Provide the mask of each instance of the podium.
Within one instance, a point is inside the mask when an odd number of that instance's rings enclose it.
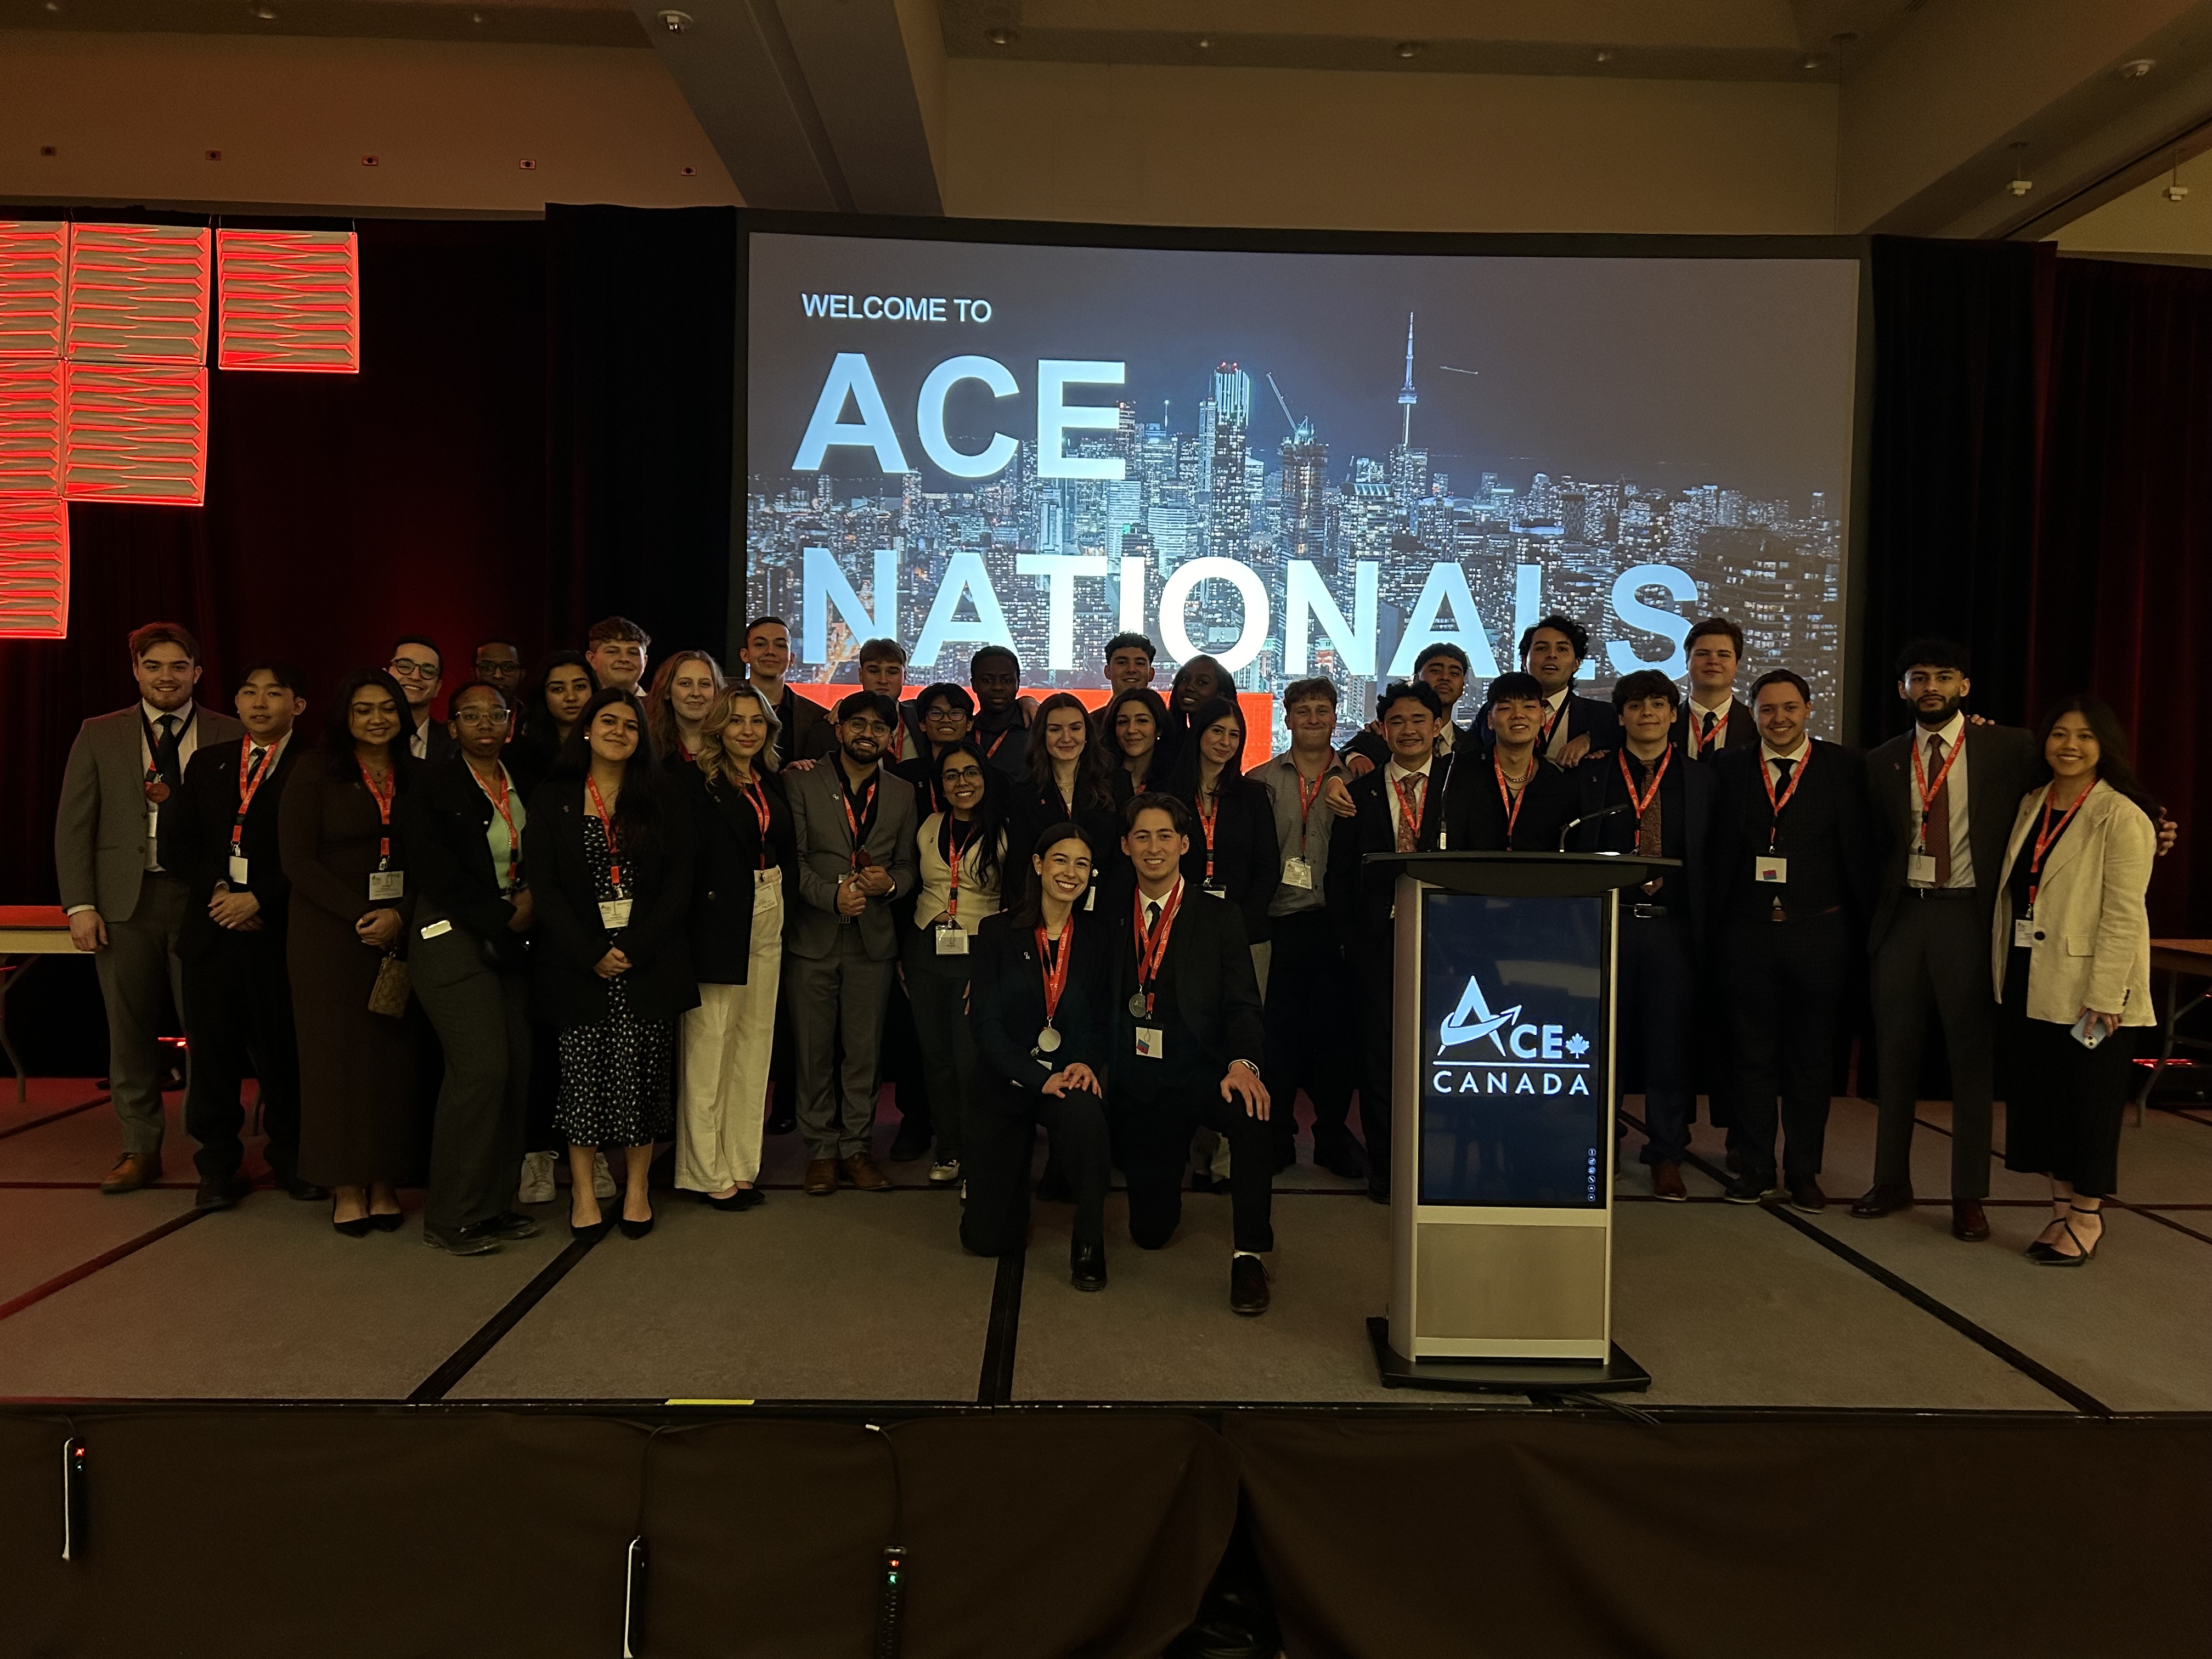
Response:
[[[1615,1082],[1614,970],[1621,895],[1679,862],[1625,854],[1439,852],[1370,854],[1368,863],[1395,870],[1391,1172],[1392,1276],[1389,1316],[1368,1322],[1384,1385],[1520,1394],[1645,1389],[1651,1379],[1611,1340],[1610,1316]]]

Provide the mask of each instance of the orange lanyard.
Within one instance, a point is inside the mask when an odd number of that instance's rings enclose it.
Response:
[[[2094,779],[2090,787],[2083,792],[2053,826],[2051,821],[2052,811],[2047,791],[2031,861],[2028,895],[2029,908],[2033,911],[2039,885],[2039,874],[2047,853],[2096,787]]]
[[[1670,764],[1674,750],[1670,744],[1653,775],[1649,789],[1640,796],[1631,776],[1625,748],[1617,757],[1621,776],[1632,805],[1639,821],[1658,793],[1661,784]]]
[[[1518,817],[1526,800],[1528,790],[1535,775],[1535,768],[1541,763],[1535,752],[1532,751],[1529,773],[1517,794],[1510,791],[1503,773],[1502,765],[1493,756],[1493,772],[1506,818],[1506,849],[1510,850]]]
[[[1953,745],[1931,787],[1927,784],[1920,741],[1917,734],[1912,747],[1912,759],[1915,783],[1920,803],[1921,845],[1925,846],[1925,825],[1936,796],[1942,792],[1950,772],[1965,750],[1965,732],[1962,727],[1958,743]]]
[[[242,833],[248,811],[258,791],[275,770],[283,746],[289,739],[289,732],[265,749],[259,769],[252,773],[249,782],[249,758],[252,749],[251,739],[241,740],[239,776],[239,799],[231,835],[231,855],[236,857],[242,856]]]
[[[1797,757],[1794,773],[1786,788],[1778,800],[1775,792],[1770,763],[1762,753],[1759,763],[1759,770],[1771,809],[1770,853],[1773,852],[1778,843],[1779,814],[1788,805],[1803,781],[1813,751],[1809,739],[1801,755]]]
[[[1215,825],[1218,820],[1220,800],[1218,787],[1211,798],[1212,804],[1211,810],[1206,805],[1206,793],[1200,790],[1197,812],[1206,848],[1205,882],[1210,885],[1212,882],[1215,866]]]
[[[852,867],[856,870],[862,867],[866,856],[864,846],[864,824],[869,823],[874,806],[879,779],[879,773],[872,773],[864,791],[859,812],[855,811],[851,791],[844,786],[844,779],[840,776],[841,795],[852,845]]]
[[[1145,899],[1140,888],[1133,896],[1133,918],[1138,960],[1138,985],[1149,1018],[1153,1007],[1154,986],[1184,890],[1180,878],[1162,907],[1159,921],[1148,939],[1144,919]]]
[[[1308,841],[1311,808],[1325,790],[1330,774],[1328,769],[1314,781],[1311,791],[1308,789],[1304,775],[1293,760],[1291,766],[1300,805],[1300,848],[1302,854]]]
[[[949,875],[948,898],[945,925],[957,927],[957,901],[961,862],[967,847],[973,844],[980,834],[980,828],[970,823],[969,834],[964,839],[957,835],[955,826],[957,821],[949,811],[945,815],[940,831],[940,856],[947,866]]]
[[[380,870],[389,869],[391,845],[389,831],[392,803],[396,793],[396,769],[387,769],[386,788],[380,793],[366,764],[356,756],[356,763],[364,785],[377,805],[382,834],[379,842]]]
[[[500,769],[499,787],[496,794],[486,786],[472,767],[467,769],[481,791],[490,799],[505,825],[509,840],[506,886],[510,891],[519,884],[520,852],[520,836],[509,807],[511,788],[503,764]]]
[[[592,805],[602,823],[610,856],[610,881],[618,896],[623,893],[617,830],[593,778],[587,775],[586,781]]]
[[[1046,1009],[1046,1025],[1052,1026],[1069,975],[1074,927],[1072,915],[1065,923],[1057,957],[1052,952],[1045,926],[1041,921],[1036,930]]]
[[[1729,708],[1715,717],[1710,731],[1700,731],[1696,725],[1697,715],[1704,712],[1692,706],[1691,720],[1694,756],[1701,758],[1709,747],[1718,747],[1723,743],[1733,704],[1732,701]]]
[[[770,865],[768,851],[770,822],[770,804],[763,784],[757,778],[749,778],[742,791],[752,806],[760,830],[759,869],[766,870]]]

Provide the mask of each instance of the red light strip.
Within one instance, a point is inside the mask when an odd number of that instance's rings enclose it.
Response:
[[[66,355],[73,361],[205,362],[211,269],[210,232],[203,227],[79,225],[73,228],[69,266]]]
[[[358,373],[360,369],[358,240],[353,233],[224,229],[216,233],[220,307],[217,366],[228,370]]]
[[[66,636],[69,593],[69,543],[66,505],[58,499],[0,495],[0,638],[61,638]]]
[[[61,493],[64,366],[59,357],[0,359],[0,495],[28,495],[58,500]]]
[[[199,506],[204,502],[207,424],[208,371],[204,368],[118,363],[71,362],[65,375],[64,423],[67,439],[64,493],[69,501],[118,500]]]
[[[0,222],[0,358],[24,356],[45,357],[59,356],[64,349],[64,319],[70,228],[60,222]]]

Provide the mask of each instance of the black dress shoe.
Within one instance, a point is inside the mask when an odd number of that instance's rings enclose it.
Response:
[[[297,1201],[320,1201],[330,1197],[330,1190],[325,1187],[301,1179],[296,1176],[279,1173],[273,1177],[276,1188],[289,1198]]]
[[[1103,1290],[1108,1281],[1105,1257],[1103,1243],[1085,1243],[1078,1241],[1071,1246],[1071,1279],[1075,1288],[1085,1292]]]
[[[202,1180],[198,1184],[195,1199],[195,1207],[203,1210],[226,1210],[233,1208],[253,1190],[252,1182],[240,1174],[218,1180]]]
[[[1365,1181],[1370,1170],[1364,1152],[1358,1141],[1347,1134],[1316,1139],[1314,1160],[1316,1164],[1331,1173],[1346,1180]]]
[[[1741,1174],[1727,1184],[1722,1194],[1724,1200],[1740,1205],[1754,1205],[1762,1202],[1771,1190],[1769,1182],[1765,1178],[1747,1174]]]
[[[1787,1202],[1790,1207],[1804,1213],[1816,1215],[1825,1212],[1828,1201],[1826,1196],[1814,1179],[1789,1185],[1787,1188]]]
[[[644,1238],[652,1231],[654,1224],[654,1218],[650,1216],[641,1221],[635,1221],[626,1217],[618,1219],[619,1228],[624,1237],[634,1239]]]
[[[1861,1218],[1880,1218],[1898,1211],[1911,1208],[1914,1203],[1914,1195],[1909,1184],[1892,1182],[1878,1184],[1869,1189],[1851,1205],[1850,1214]]]
[[[372,1230],[372,1218],[365,1215],[344,1221],[336,1219],[336,1203],[333,1200],[331,1224],[333,1230],[344,1236],[354,1238],[367,1237]]]
[[[1953,1237],[1963,1241],[1976,1242],[1988,1239],[1990,1230],[1981,1204],[1974,1200],[1954,1201],[1952,1231]]]
[[[765,1195],[758,1188],[740,1188],[725,1196],[702,1195],[708,1204],[718,1210],[728,1212],[743,1212],[757,1206],[764,1201]]]
[[[368,1218],[374,1231],[388,1233],[398,1231],[405,1219],[404,1212],[372,1212]]]
[[[1240,1254],[1232,1256],[1230,1295],[1230,1304],[1233,1312],[1244,1316],[1257,1316],[1267,1310],[1271,1298],[1265,1263],[1255,1255]]]
[[[458,1256],[478,1255],[497,1252],[501,1247],[499,1240],[488,1231],[487,1224],[478,1223],[452,1229],[443,1229],[425,1225],[422,1232],[426,1245]]]
[[[538,1223],[532,1218],[516,1212],[505,1211],[479,1224],[489,1236],[502,1241],[520,1240],[537,1236],[540,1230]]]

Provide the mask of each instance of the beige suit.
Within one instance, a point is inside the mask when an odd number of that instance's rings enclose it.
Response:
[[[2026,1013],[2032,1019],[2070,1025],[2084,1007],[2119,1014],[2124,1026],[2154,1024],[2149,984],[2150,933],[2144,900],[2155,854],[2156,831],[2148,817],[2128,799],[2099,783],[2082,803],[2073,822],[2050,850],[2038,885]],[[2017,860],[2032,855],[2047,786],[2030,791],[2021,802],[2006,848],[1998,884],[2008,881]],[[1992,971],[2001,995],[2013,936],[2012,906],[2002,901],[1996,907],[1992,939]]]

